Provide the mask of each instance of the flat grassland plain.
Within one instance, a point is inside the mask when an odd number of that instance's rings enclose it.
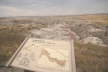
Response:
[[[56,36],[57,39],[58,38],[62,37],[62,35],[56,35],[56,33],[61,34],[62,32],[62,30],[59,30],[60,29],[59,26],[62,25],[62,26],[64,25],[65,26],[61,28],[65,28],[69,28],[72,32],[74,32],[76,37],[75,42],[75,56],[76,60],[77,72],[108,72],[108,45],[107,47],[108,41],[108,14],[92,14],[88,15],[77,15],[59,16],[41,16],[17,17],[1,17],[0,20],[0,65],[1,65],[5,64],[16,50],[20,45],[25,38],[31,31],[35,30],[36,33],[42,30],[42,31],[44,30],[50,33],[43,33],[39,35],[36,36],[39,37],[44,36],[49,37],[45,35],[51,35],[50,39],[51,38],[55,38],[53,37]],[[48,31],[52,30],[52,32],[51,33]],[[57,32],[55,31],[57,30],[59,31]],[[56,29],[57,27],[59,28],[57,29]],[[91,40],[88,39],[90,38]],[[53,29],[54,27],[55,29]]]

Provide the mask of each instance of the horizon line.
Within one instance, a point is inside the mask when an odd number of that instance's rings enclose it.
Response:
[[[0,18],[4,18],[13,17],[44,17],[57,16],[74,16],[87,15],[96,15],[100,14],[101,15],[108,14],[108,13],[87,13],[83,14],[64,14],[52,15],[37,15],[31,16],[33,15],[29,16],[3,16],[1,17],[0,15]]]

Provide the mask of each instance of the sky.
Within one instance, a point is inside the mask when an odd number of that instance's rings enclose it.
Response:
[[[4,17],[17,16],[40,16],[55,15],[68,15],[83,14],[89,14],[104,13],[108,13],[108,0],[0,0],[0,17]]]

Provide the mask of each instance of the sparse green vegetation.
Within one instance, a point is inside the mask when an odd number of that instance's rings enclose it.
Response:
[[[12,31],[6,31],[8,30],[4,31],[0,31],[0,63],[1,63],[8,60],[11,55],[12,57],[12,55],[19,46],[24,39],[24,36],[20,33]]]
[[[83,44],[76,42],[78,43],[75,43],[76,60],[77,68],[80,68],[81,71],[79,72],[104,72],[108,71],[108,67],[107,69],[108,65],[108,47],[101,46],[90,44]]]

